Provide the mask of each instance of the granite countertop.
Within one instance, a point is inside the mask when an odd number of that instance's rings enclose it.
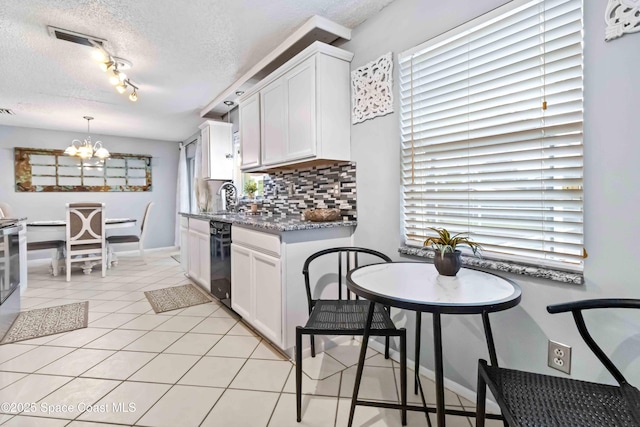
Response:
[[[345,221],[315,222],[304,220],[299,216],[275,217],[277,216],[256,215],[233,213],[206,213],[194,214],[181,212],[181,216],[198,219],[221,221],[237,225],[250,226],[254,228],[281,232],[290,231],[320,229],[336,227],[348,227],[357,225],[357,221]]]

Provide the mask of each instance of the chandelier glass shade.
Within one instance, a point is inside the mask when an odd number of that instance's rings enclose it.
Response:
[[[64,152],[65,155],[79,157],[83,159],[89,159],[95,157],[99,159],[105,159],[111,156],[109,152],[106,148],[104,148],[101,141],[92,142],[90,135],[82,141],[74,139]],[[87,121],[88,135],[90,132],[89,126],[90,124],[90,120],[93,120],[93,117],[87,116],[82,117]]]

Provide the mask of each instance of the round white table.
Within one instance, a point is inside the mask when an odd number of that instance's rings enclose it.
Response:
[[[66,221],[62,220],[42,220],[40,221],[36,221],[28,222],[27,225],[32,230],[36,229],[41,230],[57,230],[66,227]],[[107,230],[127,227],[131,227],[136,225],[137,220],[133,218],[105,218],[105,229]],[[108,268],[117,265],[117,256],[110,246],[108,246]],[[52,272],[55,277],[57,274],[57,267],[54,267],[54,258],[59,259],[61,256],[55,248],[52,254]]]
[[[126,227],[134,226],[137,220],[133,218],[105,218],[105,228],[110,229]],[[56,228],[61,227],[66,227],[66,221],[62,220],[45,220],[41,221],[36,221],[28,222],[27,225],[29,227]]]
[[[494,274],[463,267],[456,276],[451,277],[439,275],[432,263],[397,262],[369,265],[352,270],[347,276],[347,285],[350,290],[359,296],[373,302],[370,307],[364,333],[354,388],[349,422],[351,426],[356,405],[379,406],[390,408],[423,411],[428,418],[428,412],[436,412],[438,427],[445,427],[445,414],[471,416],[476,413],[454,410],[445,410],[444,395],[441,314],[482,314],[484,328],[492,366],[497,366],[497,358],[488,313],[509,309],[519,304],[521,297],[521,289],[512,281]],[[374,402],[362,401],[357,400],[373,313],[374,302],[416,312],[416,341],[415,364],[416,392],[419,387],[424,406],[383,404],[378,405]],[[418,376],[420,346],[421,316],[422,312],[430,312],[433,316],[435,374],[436,378],[436,409],[427,407]]]

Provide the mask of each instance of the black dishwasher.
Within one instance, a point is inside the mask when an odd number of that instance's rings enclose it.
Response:
[[[217,221],[211,221],[210,224],[210,247],[211,258],[210,262],[211,282],[211,291],[212,295],[219,299],[219,301],[231,309],[231,255],[230,251],[231,247],[231,224]]]

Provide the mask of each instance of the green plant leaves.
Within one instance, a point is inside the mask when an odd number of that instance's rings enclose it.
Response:
[[[483,248],[479,243],[473,242],[470,238],[466,236],[466,233],[458,233],[452,236],[448,230],[444,228],[440,228],[428,227],[437,233],[439,237],[429,237],[424,241],[423,246],[431,246],[435,249],[438,249],[443,257],[446,252],[455,252],[457,245],[466,245],[471,249],[474,255],[478,255],[478,251]]]

